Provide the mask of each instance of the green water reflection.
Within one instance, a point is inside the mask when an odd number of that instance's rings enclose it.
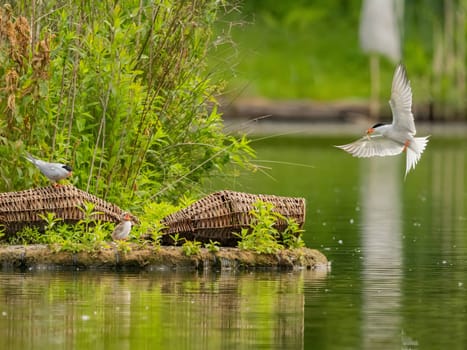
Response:
[[[301,271],[290,273],[226,273],[218,274],[159,272],[140,274],[84,273],[0,273],[0,348],[23,349],[31,348],[194,349],[464,349],[467,343],[467,200],[466,177],[467,138],[452,140],[440,139],[434,135],[416,169],[404,180],[405,163],[402,157],[358,160],[331,146],[351,141],[347,139],[309,137],[279,138],[254,142],[261,164],[272,167],[267,176],[261,173],[243,177],[240,184],[236,179],[223,179],[207,191],[223,188],[252,192],[305,197],[307,201],[306,241],[308,246],[321,249],[332,262],[332,271]]]
[[[324,284],[305,293],[305,348],[332,349],[464,349],[467,343],[467,218],[466,201],[467,137],[454,139],[440,138],[434,135],[417,168],[404,180],[405,157],[378,158],[358,160],[332,147],[352,139],[299,137],[262,140],[255,145],[260,159],[303,164],[314,168],[264,162],[259,164],[270,165],[269,177],[259,175],[247,179],[240,184],[226,182],[229,187],[251,192],[303,196],[307,198],[307,219],[305,240],[309,246],[320,248],[334,264]]]
[[[103,349],[184,349],[293,348],[298,349],[303,348],[304,316],[304,283],[322,280],[326,276],[325,272],[306,271],[294,273],[228,273],[216,274],[180,273],[166,271],[147,274],[85,273],[5,273],[1,275],[0,330],[0,349],[44,349],[56,346],[60,348]]]

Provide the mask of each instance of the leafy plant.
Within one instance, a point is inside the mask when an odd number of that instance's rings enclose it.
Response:
[[[187,240],[183,243],[182,248],[182,250],[185,255],[188,256],[196,255],[200,253],[202,244],[201,242],[195,240],[193,241]]]
[[[39,218],[40,217],[44,220],[45,224],[44,226],[45,232],[46,234],[54,229],[54,228],[57,224],[58,223],[62,221],[62,219],[55,216],[55,213],[51,212],[47,212],[45,215],[39,214]]]
[[[133,228],[132,233],[136,238],[140,238],[149,235],[151,236],[153,242],[157,245],[160,241],[165,227],[161,222],[164,217],[176,211],[181,207],[175,206],[169,203],[165,202],[158,203],[154,202],[150,202],[144,206],[142,210],[142,214],[139,217],[141,224]]]
[[[283,246],[279,243],[277,239],[279,235],[278,231],[274,227],[277,218],[272,211],[273,205],[270,203],[259,201],[254,204],[254,209],[249,212],[253,218],[249,228],[243,228],[240,235],[236,234],[242,239],[238,243],[238,248],[248,250],[253,250],[259,253],[274,253],[283,248]]]
[[[205,243],[205,248],[208,249],[209,252],[214,253],[218,252],[220,249],[219,245],[221,244],[219,242],[210,240],[209,243]]]
[[[295,248],[303,246],[303,241],[300,235],[303,231],[293,219],[285,217],[279,213],[274,211],[274,204],[259,200],[255,203],[253,209],[249,212],[253,218],[251,223],[248,228],[243,228],[240,233],[233,233],[240,238],[238,245],[239,249],[252,250],[261,253],[271,254],[285,248]],[[275,226],[278,220],[285,220],[287,223],[287,228],[281,233],[277,230]]]
[[[41,234],[37,228],[25,227],[19,232],[18,232],[13,236],[8,237],[8,243],[13,244],[21,245],[36,244],[45,243],[43,240],[43,234]]]
[[[84,218],[80,220],[79,219],[78,226],[79,226],[83,227],[81,228],[86,232],[90,230],[90,226],[93,225],[95,221],[94,216],[99,215],[97,214],[102,214],[102,212],[98,212],[94,210],[95,206],[93,203],[89,202],[85,202],[83,206],[78,209],[84,214]]]
[[[131,250],[131,246],[130,246],[128,241],[121,240],[113,242],[117,245],[116,246],[118,251],[124,253],[124,254],[130,252]]]
[[[87,216],[73,225],[64,223],[62,219],[56,217],[54,213],[50,212],[40,216],[44,221],[43,230],[38,227],[31,227],[27,226],[12,236],[8,237],[8,243],[13,244],[48,244],[54,247],[56,250],[76,252],[83,251],[90,251],[107,245],[106,240],[113,228],[113,224],[107,222],[93,221],[91,218],[97,213],[93,211],[91,206],[87,206]]]
[[[305,231],[299,227],[301,226],[292,218],[286,217],[276,212],[275,214],[277,218],[283,220],[287,223],[287,227],[285,229],[281,234],[281,240],[284,246],[288,248],[300,248],[305,246],[305,243],[302,238],[302,233]]]
[[[181,238],[179,235],[179,233],[175,233],[177,234],[169,235],[169,236],[172,240],[173,241],[173,245],[176,246],[180,244],[184,238]]]

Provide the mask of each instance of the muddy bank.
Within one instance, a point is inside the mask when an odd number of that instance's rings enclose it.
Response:
[[[234,248],[221,248],[215,254],[203,248],[199,255],[186,256],[180,247],[150,247],[130,246],[131,250],[125,252],[118,250],[116,246],[112,246],[91,252],[80,252],[76,253],[57,251],[46,245],[31,245],[29,246],[0,246],[0,265],[3,270],[103,270],[139,270],[143,271],[164,270],[238,270],[261,269],[312,269],[326,267],[328,263],[326,257],[317,250],[306,248],[283,250],[276,254],[259,254]]]
[[[220,110],[226,119],[235,119],[239,118],[246,119],[252,119],[265,117],[269,120],[296,122],[302,122],[306,121],[315,122],[328,122],[332,121],[337,122],[347,122],[364,119],[368,118],[369,112],[368,103],[361,101],[341,101],[330,103],[319,102],[306,100],[273,100],[261,98],[242,98],[236,100],[231,103],[221,100],[221,106]]]
[[[343,122],[356,123],[373,119],[391,119],[391,111],[389,105],[386,101],[381,101],[378,116],[370,119],[369,101],[363,100],[353,100],[331,101],[324,102],[302,99],[304,100],[275,100],[257,97],[244,97],[230,101],[226,98],[220,98],[220,110],[226,119],[250,119],[261,118],[267,116],[268,119],[277,121],[300,122]],[[437,106],[433,104],[425,103],[414,103],[413,108],[413,112],[417,120],[428,122],[465,121],[465,111],[461,112],[452,107],[446,106]]]
[[[310,101],[275,101],[259,99],[243,99],[229,104],[225,104],[221,109],[227,131],[251,135],[279,135],[286,134],[330,136],[350,136],[355,137],[364,135],[367,128],[377,122],[390,122],[391,118],[389,106],[383,105],[380,117],[371,119],[368,115],[368,108],[367,103],[357,101],[329,103],[317,103]],[[440,136],[450,138],[465,138],[467,127],[467,120],[460,114],[448,120],[437,116],[431,121],[423,111],[415,105],[414,109],[417,126],[417,134],[421,135],[428,134],[434,137]]]

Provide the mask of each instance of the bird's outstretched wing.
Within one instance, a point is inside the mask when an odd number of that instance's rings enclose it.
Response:
[[[399,154],[403,151],[404,146],[397,142],[387,138],[380,135],[374,135],[376,136],[368,137],[366,136],[352,143],[335,147],[341,148],[355,157],[362,158],[378,156],[391,156]]]
[[[399,64],[396,68],[393,78],[392,84],[391,97],[389,102],[393,116],[393,124],[395,128],[406,130],[414,136],[416,133],[414,118],[411,110],[412,108],[412,93],[409,81],[407,77],[406,70],[403,64]]]

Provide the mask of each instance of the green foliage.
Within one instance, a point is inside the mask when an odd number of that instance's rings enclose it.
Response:
[[[305,231],[300,228],[299,224],[292,218],[287,218],[277,213],[276,214],[277,216],[286,221],[287,225],[286,229],[281,234],[281,239],[285,247],[290,248],[300,248],[305,246],[304,242],[301,234]]]
[[[204,245],[207,250],[212,253],[215,253],[219,251],[220,249],[219,245],[221,244],[219,242],[210,240],[209,243],[205,243]]]
[[[232,99],[239,95],[247,97],[264,97],[274,99],[296,99],[333,100],[341,98],[362,98],[370,96],[368,58],[359,50],[358,35],[358,22],[361,2],[352,1],[352,5],[342,2],[323,2],[319,4],[304,1],[282,2],[263,1],[253,4],[249,1],[244,4],[243,13],[237,12],[228,14],[225,19],[217,28],[218,33],[229,32],[235,45],[224,44],[217,50],[210,52],[210,61],[212,65],[222,62],[222,67],[226,67],[220,77],[229,82],[226,91],[232,93]],[[391,74],[393,67],[387,64],[387,76]]]
[[[300,235],[303,231],[293,219],[287,218],[274,211],[274,205],[260,200],[254,204],[254,209],[249,212],[253,218],[249,228],[242,229],[240,233],[235,233],[240,239],[237,246],[241,249],[250,250],[261,253],[271,254],[285,248],[297,248],[305,245]],[[281,233],[274,227],[278,220],[285,220],[288,225],[285,232]]]
[[[4,156],[0,174],[0,190],[16,190],[46,181],[38,171],[21,157],[25,150],[43,159],[70,163],[74,169],[73,183],[78,187],[126,207],[135,207],[150,200],[176,201],[181,193],[197,193],[203,179],[212,174],[224,172],[227,165],[248,166],[253,152],[246,140],[239,140],[223,133],[223,125],[214,97],[220,88],[211,82],[206,69],[206,54],[211,46],[212,28],[220,3],[214,0],[188,1],[168,0],[151,3],[128,0],[96,2],[92,4],[73,2],[63,5],[61,0],[48,1],[37,4],[22,0],[14,2],[14,7],[5,5],[1,11],[0,46],[0,108],[6,115],[0,122],[0,151]],[[20,8],[25,17],[17,16]]]
[[[124,254],[130,252],[131,250],[131,246],[130,246],[128,241],[123,240],[119,240],[114,242],[116,246],[118,251]]]
[[[113,225],[109,223],[103,223],[98,221],[91,224],[85,220],[81,220],[75,225],[62,224],[57,227],[57,229],[48,231],[46,229],[45,236],[49,238],[47,243],[54,245],[58,245],[59,250],[78,252],[79,251],[90,251],[107,246],[105,239],[109,237],[109,233],[112,233]]]
[[[72,225],[64,223],[61,219],[56,217],[54,213],[47,213],[41,216],[44,221],[43,231],[36,227],[31,227],[27,226],[7,239],[9,244],[48,244],[60,251],[69,251],[73,252],[86,251],[92,251],[99,248],[107,246],[105,242],[109,237],[114,225],[107,222],[94,221],[92,218],[98,212],[90,211],[93,205],[87,205],[85,209],[87,216],[76,224]]]
[[[201,242],[194,240],[195,241],[186,240],[185,241],[182,246],[182,250],[185,255],[188,256],[197,255],[200,253],[202,244]]]
[[[180,237],[179,234],[180,233],[175,233],[177,234],[169,235],[172,240],[174,246],[176,246],[180,244],[181,244],[181,243],[184,238]]]
[[[368,99],[370,95],[369,56],[360,49],[359,30],[362,1],[317,1],[303,0],[289,1],[251,0],[243,2],[241,11],[228,13],[216,28],[219,33],[228,32],[235,45],[219,45],[219,49],[211,52],[210,57],[212,64],[221,65],[226,68],[221,78],[229,81],[226,91],[232,91],[232,98],[237,98],[240,93],[248,97],[255,96],[276,99],[307,99],[329,101],[344,99]],[[417,103],[434,109],[434,118],[443,119],[443,114],[457,118],[466,116],[465,80],[466,72],[466,61],[467,27],[465,23],[465,1],[451,1],[447,7],[443,1],[406,1],[400,23],[403,30],[401,34],[401,44],[403,59],[409,70],[409,74]],[[395,63],[382,58],[380,85],[381,89],[380,100],[388,113],[387,100]]]
[[[93,203],[86,203],[81,210],[83,214],[83,219],[79,220],[76,224],[70,224],[64,223],[62,219],[55,216],[55,213],[49,212],[40,216],[44,222],[41,229],[38,227],[26,227],[8,238],[7,242],[10,244],[49,244],[53,246],[58,250],[75,252],[84,251],[92,251],[103,247],[107,247],[110,239],[110,235],[116,224],[95,220],[96,216],[102,212],[95,211]],[[144,208],[144,213],[140,216],[141,224],[134,226],[132,231],[131,240],[139,244],[144,245],[146,241],[142,239],[142,236],[151,235],[153,239],[152,245],[156,248],[159,244],[161,235],[161,231],[163,227],[160,221],[163,217],[175,211],[178,208],[166,203],[157,204],[155,203],[149,203]],[[126,241],[116,241],[115,244],[118,250],[122,252],[126,252],[130,250],[130,244]],[[176,241],[180,243],[181,239],[177,236]]]
[[[40,244],[44,244],[48,243],[48,238],[35,227],[26,227],[19,231],[13,236],[8,237],[7,242],[10,244],[17,245]]]
[[[45,222],[44,228],[46,233],[53,231],[57,224],[63,220],[61,218],[57,218],[55,217],[55,213],[49,212],[48,212],[44,215],[39,214],[39,218],[40,216]]]
[[[102,214],[102,212],[98,212],[94,210],[95,206],[93,203],[88,202],[83,204],[85,205],[80,209],[83,214],[84,214],[84,218],[82,219],[78,222],[78,226],[79,226],[83,227],[84,231],[88,231],[92,230],[91,226],[93,226],[95,222],[94,216],[101,214]]]
[[[139,215],[140,224],[132,228],[132,234],[138,238],[144,235],[151,235],[153,242],[159,243],[162,235],[162,230],[165,228],[161,221],[164,217],[176,211],[181,208],[179,206],[175,206],[169,203],[165,202],[158,203],[154,202],[150,202],[143,206],[141,215]]]

